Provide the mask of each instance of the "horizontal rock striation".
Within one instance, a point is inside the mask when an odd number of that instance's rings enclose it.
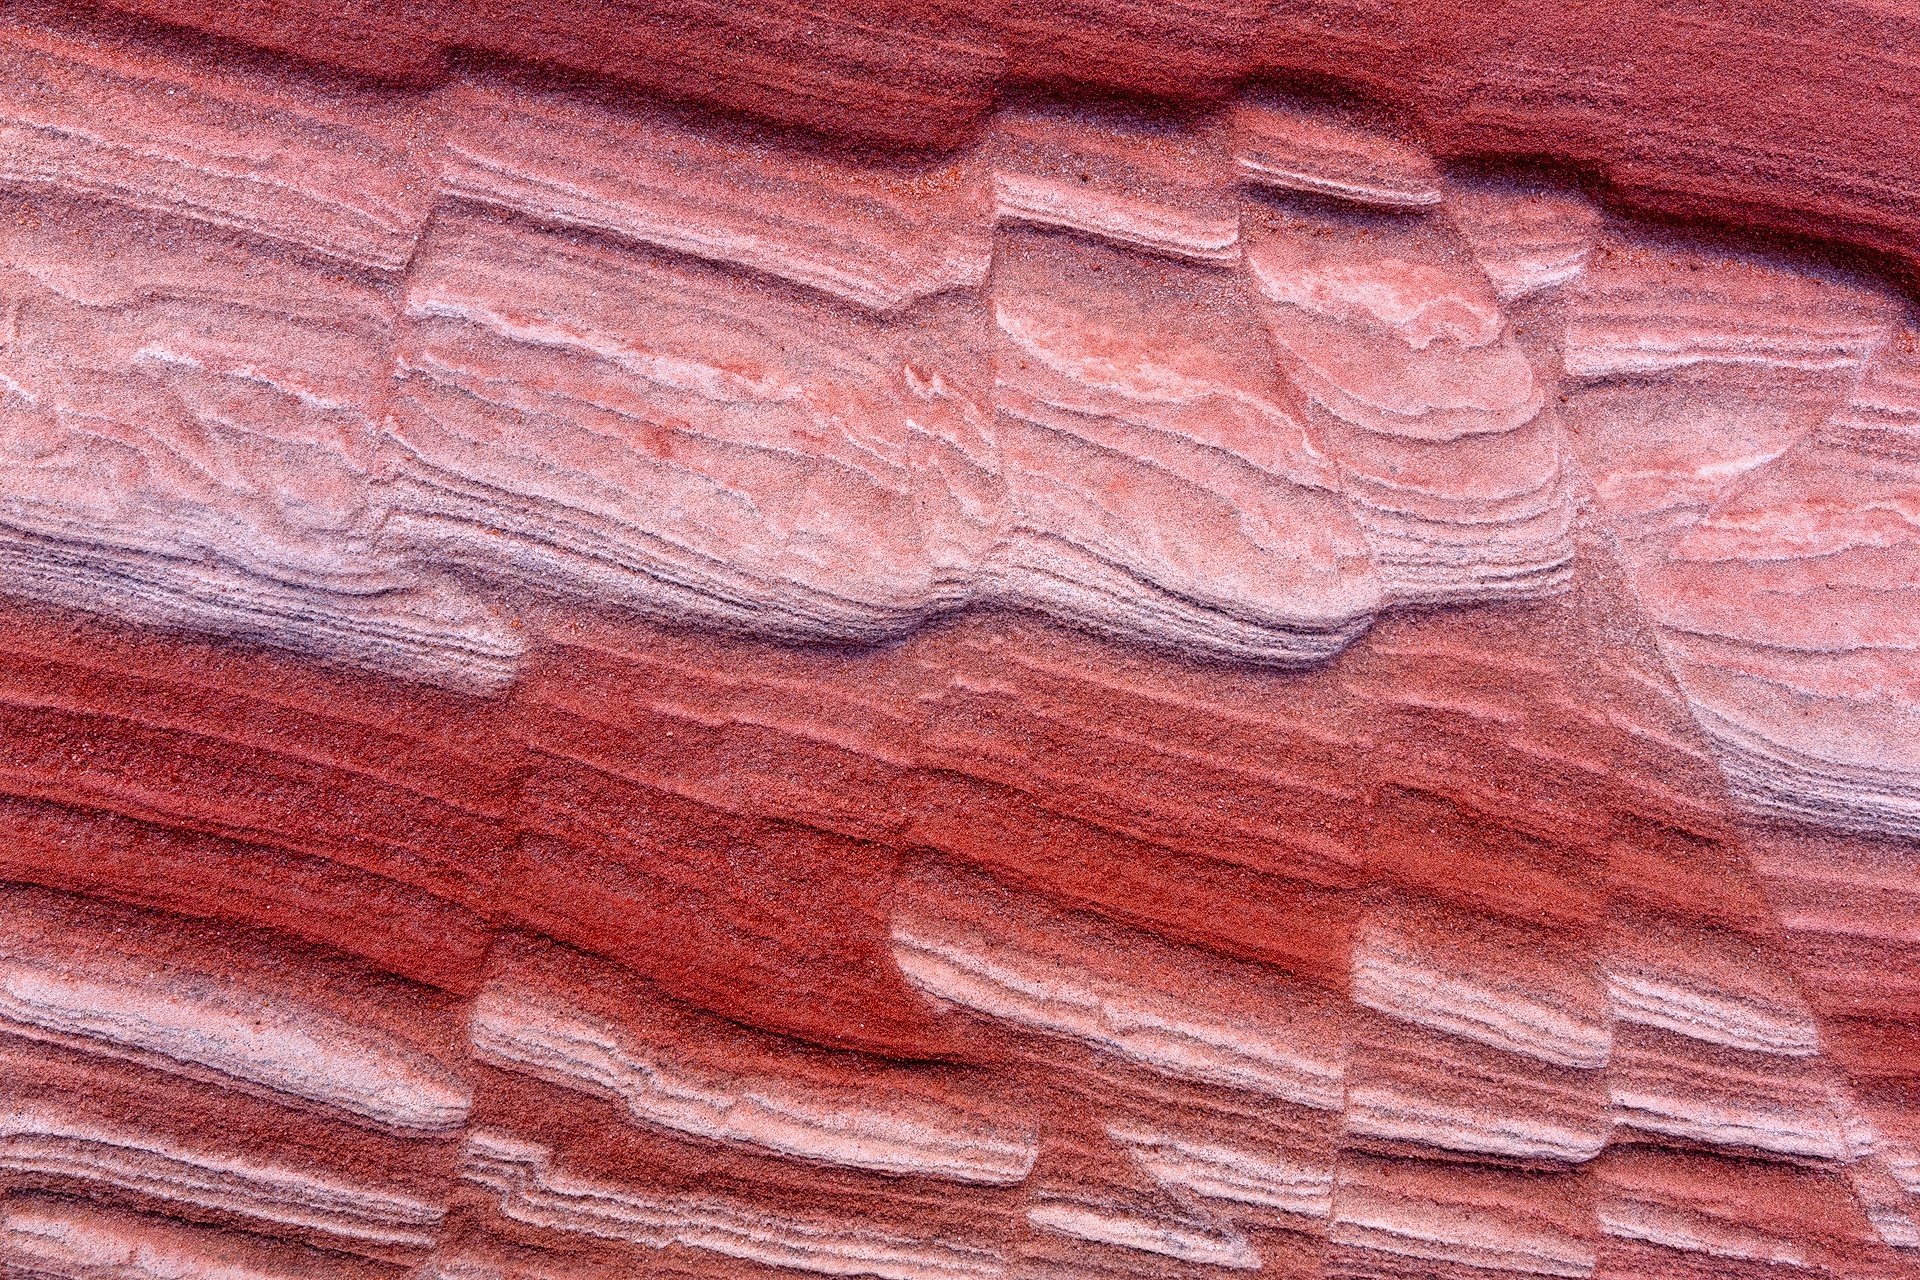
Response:
[[[1540,598],[1567,587],[1576,514],[1590,503],[1738,796],[1754,808],[1869,833],[1913,833],[1910,655],[1897,604],[1911,572],[1899,466],[1907,326],[1890,295],[1809,269],[1612,228],[1574,192],[1445,175],[1415,146],[1349,115],[1255,95],[1205,119],[1040,105],[1001,112],[978,145],[941,162],[844,158],[804,142],[495,77],[423,95],[305,87],[261,73],[20,29],[7,45],[14,219],[0,246],[9,275],[4,553],[15,593],[150,622],[232,634],[472,690],[510,683],[525,647],[509,616],[527,591],[802,641],[881,643],[967,606],[1012,606],[1197,656],[1287,666],[1325,660],[1393,607]]]
[[[1846,242],[1913,265],[1920,238],[1913,202],[1920,183],[1913,74],[1917,36],[1912,16],[1897,5],[1758,0],[1732,8],[1672,7],[1643,0],[1573,11],[1544,3],[1487,10],[1433,0],[1383,0],[1279,5],[1257,0],[1145,4],[1138,0],[1018,0],[985,8],[942,0],[887,0],[852,11],[798,0],[575,0],[561,8],[522,0],[441,0],[408,6],[322,0],[293,9],[198,0],[116,0],[89,14],[88,31],[129,26],[214,37],[227,47],[411,86],[439,85],[474,58],[523,63],[589,82],[611,97],[699,104],[822,135],[843,144],[894,149],[950,148],[977,136],[997,101],[1029,91],[1127,95],[1186,105],[1215,103],[1244,81],[1275,80],[1366,95],[1411,117],[1447,157],[1552,157],[1602,175],[1627,199],[1658,212]],[[66,24],[76,7],[40,0],[32,11]]]
[[[1920,750],[1914,595],[1920,579],[1920,339],[1896,291],[1833,266],[1622,220],[1569,186],[1442,163],[1537,110],[1547,153],[1578,162],[1544,34],[1519,25],[1458,134],[1237,84],[1294,18],[1229,4],[832,12],[777,8],[419,12],[168,8],[169,36],[23,11],[0,32],[0,1274],[70,1280],[858,1276],[898,1280],[1169,1277],[1901,1277],[1920,1256]],[[1643,185],[1687,159],[1661,199],[1779,223],[1814,200],[1789,190],[1817,146],[1753,154],[1744,189],[1683,129],[1610,145]],[[1885,242],[1899,169],[1878,190],[1832,175],[1838,234]],[[1660,51],[1585,88],[1596,119],[1662,118],[1679,98],[1608,108],[1663,65]],[[1494,39],[1486,32],[1404,90],[1421,101]],[[301,53],[307,65],[260,60],[193,30]],[[1904,118],[1887,70],[1876,128]]]
[[[144,1259],[197,1274],[247,1258],[248,1274],[603,1275],[638,1266],[879,1276],[1194,1268],[1296,1274],[1720,1275],[1745,1266],[1840,1276],[1902,1274],[1912,1218],[1911,1064],[1885,1042],[1903,1018],[1895,846],[1740,824],[1650,622],[1622,623],[1624,578],[1583,568],[1551,602],[1395,619],[1312,672],[1208,669],[1009,615],[965,615],[877,651],[820,651],[561,610],[526,619],[532,661],[509,700],[422,693],[276,656],[27,610],[10,619],[7,670],[41,669],[38,695],[17,675],[6,704],[10,759],[0,965],[0,1194],[9,1266],[63,1276]],[[351,809],[289,803],[258,783],[215,788],[225,760],[354,793]],[[460,866],[433,874],[421,859],[464,821],[480,842]],[[166,746],[111,757],[138,725]],[[124,664],[91,690],[77,658]],[[1855,863],[1813,862],[1816,837]]]

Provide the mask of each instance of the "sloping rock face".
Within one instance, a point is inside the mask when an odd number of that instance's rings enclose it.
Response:
[[[17,9],[0,33],[0,1275],[64,1280],[859,1276],[895,1280],[1181,1277],[1900,1277],[1920,1270],[1920,333],[1897,282],[1757,237],[1783,225],[1907,254],[1914,138],[1899,11],[1685,12],[1528,22],[1355,8],[1014,4],[985,15],[920,7],[207,6],[116,1],[172,25]],[[1635,199],[1714,218],[1713,228],[1642,222],[1565,181],[1448,162],[1467,150],[1601,165]],[[1248,80],[1270,70],[1345,76],[1403,115]],[[1796,77],[1761,109],[1700,86],[1747,81],[1792,51]]]

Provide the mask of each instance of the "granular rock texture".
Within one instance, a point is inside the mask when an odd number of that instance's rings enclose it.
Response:
[[[1404,5],[882,4],[230,5],[118,0],[84,14],[28,5],[0,25],[0,1275],[64,1280],[865,1276],[893,1280],[1179,1277],[1900,1277],[1920,1274],[1920,340],[1900,271],[1920,259],[1910,14],[1833,8],[1474,14]]]

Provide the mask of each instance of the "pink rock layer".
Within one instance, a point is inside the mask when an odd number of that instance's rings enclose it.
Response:
[[[1916,617],[1920,349],[1899,295],[1870,279],[1621,222],[1572,189],[1451,172],[1411,136],[1330,105],[1224,91],[1229,61],[1276,18],[1208,10],[1215,53],[1178,35],[1186,12],[1064,15],[1017,7],[960,35],[819,20],[842,55],[780,80],[750,43],[710,46],[779,102],[871,81],[871,119],[935,121],[1056,38],[1102,84],[1134,75],[1100,49],[1179,47],[1174,86],[1218,82],[1217,110],[1023,101],[936,157],[851,151],[478,63],[434,88],[350,84],[213,50],[21,20],[0,33],[0,1024],[0,1275],[170,1277],[1055,1276],[1904,1276],[1920,1244],[1920,983]],[[580,68],[571,10],[465,37],[369,9],[354,56],[419,71],[445,42]],[[747,6],[656,37],[765,22],[769,47],[805,48],[801,17]]]
[[[1904,6],[1820,0],[1760,0],[1720,7],[1627,0],[1576,8],[1539,2],[1490,8],[1442,0],[1366,0],[1280,4],[1267,0],[1013,0],[988,6],[945,0],[871,0],[855,9],[803,0],[433,0],[427,3],[315,0],[296,6],[199,0],[114,0],[98,8],[35,0],[41,19],[112,31],[131,24],[177,39],[188,32],[217,38],[222,47],[414,86],[438,85],[477,56],[581,80],[616,98],[695,103],[822,135],[841,144],[901,150],[953,147],[977,136],[997,100],[1029,91],[1130,96],[1185,106],[1215,104],[1246,81],[1289,83],[1368,97],[1410,118],[1447,158],[1552,157],[1601,176],[1639,208],[1852,244],[1912,268],[1920,258],[1920,101],[1912,89],[1920,33]]]
[[[1914,481],[1900,467],[1912,334],[1892,294],[1749,254],[1678,246],[1606,221],[1577,193],[1445,176],[1419,149],[1350,115],[1255,95],[1203,119],[1054,106],[1000,113],[979,145],[935,163],[835,157],[808,143],[497,79],[421,95],[333,87],[19,27],[6,38],[11,222],[0,241],[8,293],[0,559],[13,592],[156,623],[225,632],[461,688],[511,684],[525,645],[506,616],[525,591],[802,641],[889,642],[955,609],[1009,606],[1200,657],[1287,667],[1325,660],[1393,607],[1540,598],[1566,588],[1583,510],[1618,559],[1741,803],[1851,830],[1910,836],[1920,813],[1912,611]]]

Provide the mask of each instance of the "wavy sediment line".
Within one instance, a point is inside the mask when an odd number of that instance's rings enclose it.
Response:
[[[404,129],[382,120],[379,94],[347,88],[303,102],[294,82],[17,31],[0,42],[0,117],[22,140],[0,184],[73,220],[121,207],[219,245],[213,256],[156,257],[41,226],[0,236],[0,262],[21,290],[4,365],[5,561],[14,592],[153,622],[237,635],[441,683],[491,689],[512,681],[522,648],[495,602],[523,589],[796,640],[878,643],[969,605],[1013,605],[1145,644],[1243,663],[1292,666],[1325,661],[1395,607],[1534,599],[1567,589],[1578,484],[1591,478],[1656,622],[1675,625],[1673,656],[1739,793],[1757,807],[1863,830],[1906,831],[1907,761],[1880,775],[1829,753],[1872,713],[1813,694],[1804,674],[1725,692],[1726,655],[1692,653],[1670,564],[1760,603],[1796,521],[1748,522],[1709,559],[1684,534],[1727,527],[1710,507],[1797,467],[1816,486],[1861,455],[1831,443],[1817,478],[1791,440],[1872,416],[1875,440],[1900,438],[1901,382],[1879,374],[1847,410],[1844,392],[1897,327],[1883,297],[1735,255],[1669,249],[1610,231],[1580,197],[1448,176],[1414,145],[1352,117],[1247,94],[1214,116],[1165,122],[1090,107],[1008,108],[973,147],[940,164],[828,157],[804,142],[477,78],[411,100]],[[1873,531],[1833,550],[1891,591],[1915,541],[1876,513],[1908,509],[1910,479],[1886,482],[1859,513],[1837,485],[1822,502]],[[1635,423],[1703,411],[1742,465],[1698,429],[1650,449]],[[286,253],[353,268],[292,293],[265,276]],[[1904,671],[1916,649],[1874,635],[1872,594],[1846,604],[1876,660]],[[1818,742],[1777,728],[1780,703],[1819,707]],[[1027,315],[1043,298],[1064,303],[1039,333]],[[1657,547],[1632,531],[1659,512],[1667,532]],[[4,89],[38,77],[58,90],[37,98]],[[21,305],[59,322],[19,329]],[[133,262],[151,283],[113,288]]]

